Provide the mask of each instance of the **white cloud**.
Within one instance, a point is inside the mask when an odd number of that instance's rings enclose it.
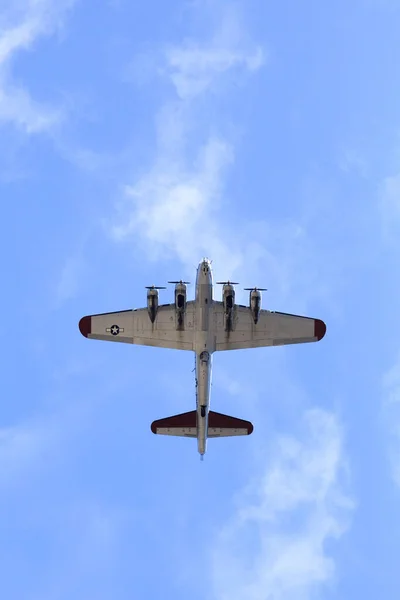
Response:
[[[213,582],[215,597],[219,600],[242,598],[250,600],[301,600],[310,598],[315,588],[333,579],[335,571],[334,560],[325,549],[326,540],[339,538],[347,529],[354,504],[344,491],[347,469],[343,456],[343,444],[341,427],[334,415],[317,409],[305,412],[299,438],[288,436],[281,436],[271,441],[266,456],[272,456],[266,471],[262,477],[256,477],[251,486],[241,495],[234,515],[218,534],[213,547]]]
[[[11,122],[29,133],[33,133],[47,130],[60,120],[62,116],[62,111],[35,102],[23,87],[15,85],[12,81],[11,67],[12,61],[20,50],[29,50],[38,38],[45,35],[50,35],[62,26],[62,19],[68,9],[74,4],[74,0],[61,0],[57,2],[53,0],[22,0],[11,4],[9,10],[0,10],[0,122]]]
[[[124,224],[114,228],[114,233],[120,240],[138,232],[152,259],[157,259],[166,254],[178,256],[189,266],[196,265],[200,256],[206,253],[228,264],[235,261],[234,254],[220,239],[221,234],[216,223],[215,214],[219,206],[222,174],[224,170],[232,161],[232,148],[223,141],[215,138],[209,140],[200,151],[195,165],[191,169],[178,165],[166,165],[158,164],[136,184],[125,188],[126,197],[131,206],[128,207],[128,218],[120,218]]]
[[[210,89],[222,74],[233,69],[241,67],[249,71],[255,71],[263,65],[264,59],[262,48],[258,47],[250,53],[224,46],[217,42],[208,47],[201,46],[194,42],[188,41],[181,47],[172,47],[167,52],[167,70],[170,78],[176,89],[178,96],[183,99],[190,99]]]
[[[194,268],[201,256],[207,254],[224,267],[227,277],[242,263],[241,252],[236,250],[235,244],[222,241],[231,237],[231,232],[220,225],[218,212],[221,207],[224,174],[235,158],[232,144],[215,132],[209,134],[205,128],[190,145],[188,141],[199,118],[193,101],[200,94],[210,94],[216,90],[224,73],[237,73],[239,67],[248,72],[257,70],[263,62],[262,50],[248,42],[233,10],[227,12],[210,42],[206,43],[189,40],[178,46],[169,47],[164,56],[162,72],[174,86],[179,97],[175,102],[167,101],[162,105],[156,118],[157,149],[154,165],[134,183],[124,187],[124,200],[121,204],[118,223],[113,229],[114,237],[120,240],[133,239],[141,245],[151,259],[163,257],[178,257],[187,267]]]
[[[23,89],[10,86],[6,84],[4,88],[0,90],[0,121],[6,122],[10,122],[24,130],[29,134],[36,133],[47,130],[57,123],[60,119],[62,115],[61,111],[38,104],[32,99],[27,91]]]
[[[227,10],[210,42],[184,41],[181,46],[169,47],[162,62],[165,66],[163,73],[176,89],[179,99],[174,101],[166,99],[156,116],[156,150],[153,164],[130,184],[124,185],[113,227],[106,227],[118,241],[133,242],[149,260],[157,260],[178,258],[187,270],[185,277],[191,275],[200,258],[205,255],[213,259],[216,278],[234,278],[242,276],[241,269],[246,267],[246,285],[272,286],[288,298],[295,286],[298,299],[311,291],[316,297],[321,291],[322,283],[315,270],[315,257],[308,243],[305,229],[292,222],[262,223],[255,214],[253,223],[247,218],[235,226],[232,222],[229,200],[224,199],[224,183],[227,171],[234,164],[235,154],[234,143],[218,133],[218,127],[209,119],[215,92],[220,90],[221,78],[228,73],[235,82],[241,70],[254,73],[263,63],[263,51],[249,39],[236,12]],[[224,115],[218,114],[219,124],[225,122]],[[301,300],[297,310],[304,310],[306,306]],[[195,101],[201,94],[201,103]]]
[[[207,15],[210,21],[219,21],[215,29],[214,34],[201,41],[192,37],[187,37],[179,44],[168,44],[161,53],[148,48],[136,54],[123,73],[123,79],[127,81],[132,80],[139,85],[149,83],[156,73],[166,79],[175,89],[177,95],[183,102],[190,102],[207,92],[212,94],[224,88],[221,84],[232,82],[233,76],[236,86],[243,75],[257,71],[265,64],[266,56],[264,48],[250,40],[246,33],[243,17],[240,13],[238,5],[218,6],[219,2],[202,2],[200,6],[191,6],[195,13],[196,29],[199,22]]]

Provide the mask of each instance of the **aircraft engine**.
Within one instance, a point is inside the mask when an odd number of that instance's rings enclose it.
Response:
[[[184,316],[186,309],[186,299],[187,295],[186,286],[189,282],[181,281],[169,281],[168,283],[175,283],[175,305],[177,321],[177,328],[180,329],[183,327],[184,320]]]
[[[223,299],[225,314],[229,314],[233,309],[235,304],[235,291],[233,285],[229,284],[225,284],[223,288]]]
[[[147,306],[149,317],[152,323],[155,321],[158,309],[158,301],[159,289],[165,289],[165,287],[160,286],[156,286],[146,286],[147,292]]]
[[[239,284],[236,282],[230,282],[229,280],[225,282],[216,282],[223,285],[222,294],[222,299],[224,306],[224,311],[226,315],[231,315],[235,305],[235,293],[234,286]]]
[[[244,288],[250,292],[249,297],[249,307],[251,311],[253,318],[255,324],[257,324],[259,317],[259,312],[260,314],[262,300],[261,291],[266,291],[266,288],[260,288],[254,287],[256,288]]]
[[[238,285],[237,282],[230,282],[229,280],[225,282],[216,282],[223,285],[222,294],[222,299],[224,307],[224,315],[225,331],[229,332],[233,330],[234,326],[235,299],[235,292],[234,285]]]
[[[175,302],[176,310],[179,312],[184,312],[186,307],[186,285],[184,284],[176,284],[175,291]]]

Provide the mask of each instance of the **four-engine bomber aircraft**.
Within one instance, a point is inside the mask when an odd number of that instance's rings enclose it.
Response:
[[[186,301],[186,282],[168,282],[175,284],[175,303],[163,305],[158,305],[158,289],[166,289],[153,286],[147,288],[147,308],[99,314],[83,317],[79,323],[80,332],[86,338],[174,349],[195,351],[196,357],[196,410],[154,421],[151,426],[152,433],[197,438],[198,450],[202,458],[205,453],[207,438],[245,435],[252,434],[253,426],[251,422],[218,413],[209,410],[212,360],[212,354],[216,351],[253,348],[320,341],[326,333],[326,323],[317,319],[261,309],[261,290],[257,288],[250,289],[249,306],[235,304],[234,282],[223,282],[222,302],[213,300],[213,283],[211,263],[208,259],[202,259],[197,270],[195,301]]]

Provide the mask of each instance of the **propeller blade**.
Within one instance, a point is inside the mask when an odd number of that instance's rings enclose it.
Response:
[[[150,286],[145,286],[146,289],[151,289],[149,290],[155,289],[157,290],[162,289],[166,289],[166,287],[164,286],[157,286],[154,285]]]
[[[238,282],[234,282],[227,280],[229,281],[220,282],[216,282],[216,284],[221,285],[239,285],[239,283]]]
[[[251,288],[244,288],[245,291],[267,291],[267,288],[264,288],[255,287]]]
[[[178,280],[180,281],[168,281],[169,284],[183,284],[188,285],[191,283],[187,281]]]

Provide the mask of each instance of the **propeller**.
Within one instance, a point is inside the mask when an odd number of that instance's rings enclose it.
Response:
[[[153,290],[166,289],[166,287],[164,286],[157,286],[154,285],[150,286],[145,286],[146,289]]]
[[[221,282],[216,282],[216,284],[221,285],[239,285],[239,283],[238,282],[234,282],[227,280],[229,281]]]
[[[245,291],[267,291],[267,288],[264,288],[255,287],[251,288],[244,288]]]
[[[168,281],[169,284],[183,284],[188,285],[191,283],[189,282],[180,280],[178,281]]]

